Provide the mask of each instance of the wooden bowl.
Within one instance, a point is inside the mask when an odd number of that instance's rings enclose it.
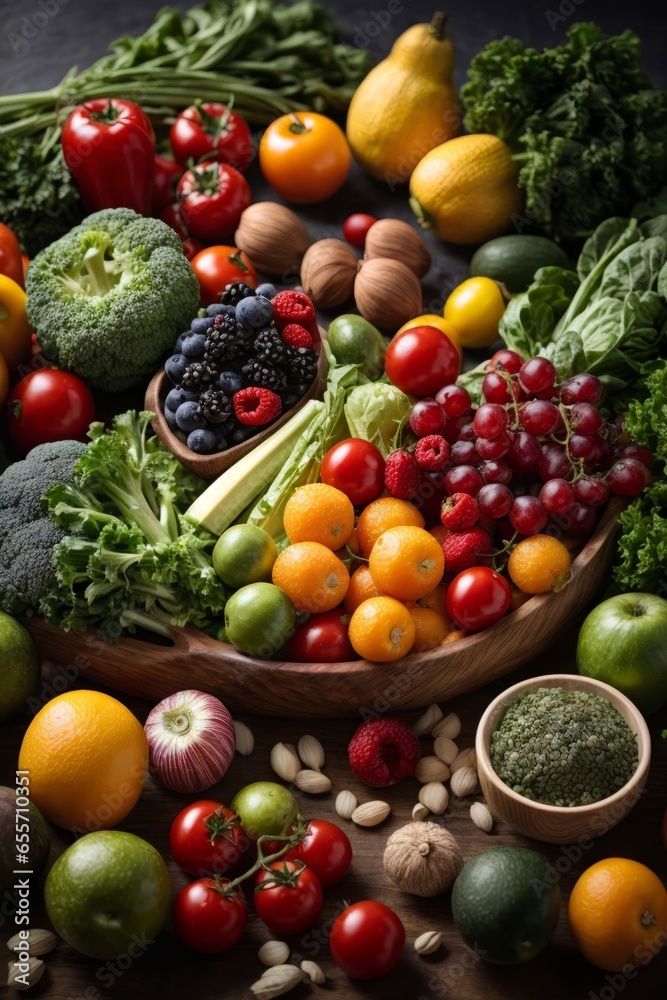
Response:
[[[642,714],[627,697],[608,684],[576,674],[550,674],[529,679],[511,686],[491,702],[481,718],[476,735],[477,766],[481,788],[492,812],[520,833],[538,840],[560,844],[569,844],[593,839],[606,833],[627,815],[638,801],[647,780],[651,756],[650,734]],[[630,780],[613,795],[589,805],[574,807],[557,807],[535,802],[514,791],[497,775],[492,766],[489,752],[491,736],[498,727],[507,708],[518,696],[540,687],[579,690],[604,697],[616,708],[636,735],[638,748],[638,765]]]
[[[179,460],[186,468],[203,478],[214,479],[264,440],[293,416],[311,399],[322,396],[328,368],[328,363],[325,352],[321,348],[321,342],[314,345],[319,355],[317,375],[312,384],[303,397],[290,409],[282,413],[280,417],[258,433],[244,442],[217,453],[199,455],[189,449],[186,444],[180,441],[168,425],[164,415],[164,402],[167,394],[172,386],[163,368],[156,373],[147,387],[144,404],[146,409],[155,413],[157,418],[152,422],[153,429],[162,442]]]
[[[27,621],[44,657],[58,662],[81,664],[83,677],[118,690],[156,700],[183,689],[193,687],[215,694],[233,709],[259,714],[309,718],[357,716],[361,708],[378,714],[427,705],[472,690],[512,671],[545,650],[569,624],[577,619],[606,576],[615,551],[618,514],[626,502],[617,497],[609,503],[594,535],[574,560],[572,581],[561,593],[535,596],[490,629],[424,653],[411,655],[392,663],[377,664],[362,660],[332,663],[296,663],[251,658],[191,627],[171,630],[172,647],[128,637],[109,647],[88,633],[64,632],[33,618]]]

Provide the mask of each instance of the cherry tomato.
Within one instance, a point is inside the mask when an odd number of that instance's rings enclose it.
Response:
[[[360,658],[352,647],[348,637],[350,615],[343,609],[335,609],[324,613],[311,615],[308,620],[299,625],[285,645],[285,649],[289,660],[297,662],[344,662]]]
[[[264,177],[279,195],[287,200],[300,203],[315,203],[330,197],[341,187],[348,175],[351,157],[350,150],[343,132],[335,122],[323,115],[310,112],[300,112],[281,116],[269,125],[262,136],[259,148],[259,162]]]
[[[456,347],[443,331],[431,326],[420,326],[405,330],[394,337],[388,346],[385,357],[385,371],[392,383],[407,394],[424,397],[433,396],[444,386],[455,382],[459,374],[460,366],[460,357]]]
[[[226,882],[208,878],[202,878],[187,885],[179,891],[174,900],[171,913],[171,920],[176,935],[189,947],[199,952],[212,954],[226,951],[239,941],[247,921],[247,908],[241,892],[237,889],[228,896],[222,895]]]
[[[95,418],[95,404],[91,391],[83,381],[75,375],[61,370],[45,368],[28,375],[18,383],[8,397],[8,422],[12,441],[19,452],[24,455],[37,445],[48,442],[70,439],[86,441],[86,433],[90,424]]]
[[[153,212],[157,216],[169,205],[177,201],[177,188],[178,182],[183,172],[182,168],[172,160],[162,156],[156,155],[154,159],[153,184]]]
[[[281,859],[270,864],[268,869],[259,870],[255,884],[254,903],[257,913],[271,931],[282,934],[293,934],[300,933],[313,925],[321,911],[323,903],[322,887],[316,875],[310,869],[295,861],[286,861]]]
[[[316,819],[309,821],[304,839],[294,850],[289,852],[291,861],[293,854],[304,862],[315,874],[324,888],[329,887],[341,881],[345,876],[352,860],[352,847],[349,839],[344,831],[334,824],[325,820]]]
[[[183,165],[190,161],[215,160],[229,164],[240,171],[245,171],[251,162],[253,151],[252,139],[249,127],[243,118],[224,104],[215,102],[192,105],[180,113],[170,130],[170,143],[176,160]]]
[[[258,285],[258,278],[253,265],[245,253],[232,246],[210,246],[200,251],[190,262],[200,284],[201,301],[206,305],[220,301],[220,295],[228,283],[242,281],[254,288]]]
[[[397,914],[386,905],[373,901],[363,901],[351,905],[336,918],[332,927],[329,942],[332,956],[341,969],[351,978],[370,979],[384,975],[396,965],[400,957],[405,940],[405,929]]]
[[[193,875],[227,874],[238,866],[248,844],[248,839],[241,826],[239,818],[230,810],[215,800],[199,800],[185,807],[173,820],[169,835],[170,851],[176,863],[185,871]]]
[[[17,283],[21,288],[25,288],[25,279],[23,261],[20,246],[16,237],[12,230],[0,222],[0,273],[5,275]]]
[[[191,261],[200,251],[204,249],[203,244],[199,241],[190,237],[182,237],[183,252],[188,260]]]
[[[171,227],[180,236],[183,246],[183,250],[188,260],[192,260],[204,247],[200,241],[189,236],[181,215],[180,208],[177,202],[166,206],[162,211],[160,215],[161,220]]]
[[[385,463],[381,453],[375,445],[361,438],[348,438],[331,447],[324,456],[321,469],[321,481],[332,486],[346,494],[354,505],[365,505],[380,496],[384,489],[384,475]]]
[[[178,185],[179,202],[181,217],[189,235],[208,243],[218,242],[228,236],[237,228],[242,212],[251,204],[251,194],[247,181],[238,170],[224,163],[206,162],[185,172]]]
[[[365,248],[366,239],[369,229],[374,225],[377,220],[372,215],[361,213],[357,213],[348,217],[344,222],[342,228],[343,236],[351,245],[361,249]]]
[[[506,579],[489,567],[477,566],[461,571],[448,586],[446,600],[447,612],[458,628],[468,631],[476,631],[487,628],[501,619],[509,611],[512,601],[512,593],[510,584]]]

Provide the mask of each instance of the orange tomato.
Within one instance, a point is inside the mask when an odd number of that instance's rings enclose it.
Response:
[[[284,115],[271,123],[262,135],[259,147],[259,163],[264,177],[279,195],[289,201],[301,203],[315,203],[329,198],[342,186],[348,175],[351,157],[350,150],[343,132],[337,124],[324,115],[310,112],[300,112]]]

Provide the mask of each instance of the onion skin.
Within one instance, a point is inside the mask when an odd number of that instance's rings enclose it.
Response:
[[[150,769],[168,789],[185,793],[201,792],[210,788],[222,778],[228,769],[235,752],[235,731],[230,713],[216,697],[196,690],[186,690],[167,697],[151,710],[144,726],[149,745]]]

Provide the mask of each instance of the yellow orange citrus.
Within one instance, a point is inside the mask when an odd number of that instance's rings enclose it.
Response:
[[[444,585],[439,585],[433,590],[417,600],[419,606],[432,609],[436,611],[449,622],[446,606],[446,599],[447,587]]]
[[[272,580],[290,599],[298,611],[316,613],[331,610],[339,605],[345,598],[349,584],[349,574],[345,564],[323,543],[306,541],[296,543],[285,548],[278,556],[273,566]]]
[[[129,813],[139,798],[147,772],[148,762],[148,743],[143,727],[134,715],[117,699],[97,691],[77,690],[60,694],[44,706],[30,723],[21,745],[18,767],[29,775],[31,798],[48,820],[60,827],[86,833],[115,826]]]
[[[409,610],[399,601],[391,597],[379,596],[364,601],[352,614],[349,627],[349,639],[356,652],[366,659],[377,662],[387,662],[399,659],[409,652],[413,644],[415,636],[415,625]]]
[[[442,644],[445,637],[451,629],[448,620],[436,610],[422,607],[416,603],[408,608],[415,625],[415,638],[411,651],[416,653],[423,652],[433,649]]]
[[[360,514],[357,525],[357,536],[362,557],[368,558],[376,541],[383,532],[392,527],[403,525],[411,525],[423,528],[425,523],[423,516],[419,510],[412,504],[405,500],[389,497],[382,497],[367,505]]]
[[[543,534],[536,534],[522,540],[513,550],[508,561],[508,572],[513,583],[523,592],[532,595],[545,593],[551,590],[561,590],[570,579],[571,559],[570,554],[566,546],[556,538]]]
[[[285,507],[283,518],[286,535],[292,543],[308,541],[321,543],[331,550],[339,549],[346,544],[354,528],[354,509],[350,500],[342,491],[323,483],[313,483],[297,488],[289,498]]]
[[[352,574],[348,590],[344,602],[344,607],[351,615],[362,602],[373,597],[382,596],[372,579],[368,565],[364,563],[357,568]]]
[[[426,595],[440,583],[443,575],[445,562],[442,547],[434,537],[423,528],[409,525],[400,525],[384,531],[374,544],[369,561],[369,568],[373,581],[381,592],[403,601],[414,601]]]

